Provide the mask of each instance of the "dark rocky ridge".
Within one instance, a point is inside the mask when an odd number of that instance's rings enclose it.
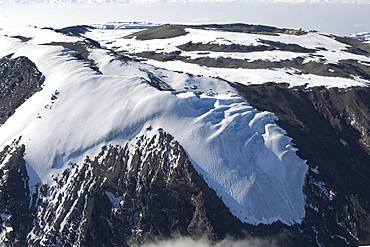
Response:
[[[306,31],[299,29],[300,30],[284,28],[279,28],[271,26],[261,25],[256,25],[241,23],[233,23],[231,24],[214,24],[202,25],[200,26],[201,28],[214,30],[232,32],[250,33],[254,34],[271,35],[285,34],[302,36],[300,35],[306,35],[307,33]]]
[[[73,51],[72,55],[77,59],[81,61],[85,61],[90,68],[101,74],[97,65],[94,60],[89,58],[91,49],[103,49],[100,44],[100,43],[92,39],[81,36],[87,32],[94,27],[83,25],[81,26],[73,26],[55,30],[50,28],[51,30],[71,36],[76,36],[81,37],[81,40],[77,42],[52,42],[43,45],[61,46],[68,50]],[[115,59],[119,60],[123,62],[132,61],[133,59],[126,56],[122,54],[119,54],[109,49],[109,53],[115,57]]]
[[[37,236],[46,236],[41,241],[37,238],[31,238],[29,242],[32,245],[61,243],[65,246],[69,244],[83,246],[110,246],[115,244],[128,247],[128,243],[140,243],[149,240],[155,236],[169,237],[174,233],[196,237],[206,236],[215,240],[223,237],[228,233],[241,234],[240,222],[233,217],[213,191],[207,187],[205,183],[190,164],[184,151],[170,134],[160,132],[151,138],[141,137],[137,139],[134,145],[134,150],[129,151],[128,144],[124,147],[103,147],[101,153],[91,161],[87,156],[83,164],[70,164],[70,168],[65,171],[62,176],[55,178],[56,184],[42,194],[40,189],[39,198],[40,210],[36,219],[36,225],[32,232]],[[212,216],[215,212],[219,212],[217,217]],[[58,199],[58,203],[53,203],[53,199]],[[46,186],[40,186],[44,191]],[[44,196],[50,193],[50,197]]]
[[[89,49],[97,48],[101,48],[100,44],[98,42],[91,39],[86,38],[86,39],[74,43],[68,42],[52,42],[44,45],[60,46],[64,47],[64,48],[72,51],[76,53],[73,54],[76,59],[87,62],[91,68],[99,73],[100,73],[98,67],[95,63],[95,61],[91,60],[89,57],[90,53]]]
[[[260,39],[259,38],[258,42],[264,45],[251,45],[249,46],[236,44],[228,45],[196,43],[189,42],[185,44],[177,46],[180,50],[185,51],[189,51],[212,52],[245,52],[243,53],[252,52],[272,51],[276,50],[292,52],[303,53],[315,53],[318,49],[312,49],[306,48],[296,44],[289,44],[281,42],[272,41]]]
[[[181,36],[186,34],[188,33],[184,30],[189,26],[181,25],[166,25],[160,26],[137,32],[133,34],[127,36],[124,38],[128,38],[137,37],[135,38],[141,40],[160,39],[171,38]]]
[[[132,54],[139,57],[151,59],[159,61],[179,61],[196,64],[203,66],[215,68],[232,68],[255,69],[280,69],[278,68],[296,69],[298,74],[312,74],[321,76],[334,77],[353,78],[353,76],[358,76],[365,79],[370,79],[370,66],[365,65],[353,60],[342,60],[337,63],[325,63],[312,61],[304,63],[304,58],[302,57],[277,61],[273,61],[259,60],[249,61],[245,59],[239,59],[219,57],[218,58],[202,57],[194,59],[181,55],[181,51],[179,51],[168,53],[157,53],[153,51],[143,52]],[[313,58],[316,54],[310,54]]]
[[[13,59],[11,54],[0,59],[0,124],[2,124],[14,113],[16,108],[17,108],[36,92],[41,90],[41,87],[45,79],[41,72],[37,68],[35,64],[32,61],[25,57],[18,57]]]
[[[72,26],[59,29],[54,29],[54,31],[68,35],[73,36],[80,36],[93,29],[94,29],[94,27],[86,25],[79,25],[75,26]]]
[[[267,35],[257,40],[261,44],[256,46],[235,44],[227,45],[229,44],[196,43],[190,42],[176,46],[180,50],[167,53],[156,50],[134,53],[129,55],[147,59],[151,59],[159,61],[180,61],[213,68],[233,68],[256,69],[272,69],[270,70],[285,68],[295,70],[297,74],[311,74],[330,77],[339,77],[351,79],[355,76],[365,79],[370,79],[370,67],[364,62],[351,59],[345,59],[341,60],[336,63],[328,63],[324,56],[316,53],[318,51],[327,49],[321,46],[312,49],[295,44],[285,43],[277,41],[268,40],[268,35],[290,34],[293,35],[306,35],[307,31],[284,29],[258,25],[234,24],[228,24],[224,25],[203,25],[195,26],[173,25],[166,25],[148,29],[143,31],[132,34],[125,38],[135,37],[140,40],[163,39],[186,35],[186,28],[209,30],[215,30],[229,32],[240,32]],[[247,59],[239,59],[227,57],[219,57],[215,58],[206,56],[210,52],[229,52],[240,53],[255,52],[274,51],[274,50],[298,53],[296,58],[277,61],[270,61],[261,59],[250,61]],[[363,41],[339,36],[321,34],[346,45],[346,48],[342,51],[358,55],[369,56],[370,52],[370,46]],[[196,51],[204,56],[193,59],[185,55],[182,51]],[[305,62],[305,57],[315,58],[315,61]],[[123,50],[121,53],[126,54]]]
[[[185,51],[189,51],[210,52],[245,52],[243,53],[252,52],[268,51],[277,50],[274,47],[266,45],[250,46],[234,44],[230,45],[209,44],[197,43],[188,42],[188,43],[181,45],[177,46],[180,50]]]
[[[345,44],[348,45],[347,50],[349,52],[355,54],[361,55],[365,55],[369,56],[370,54],[370,47],[366,40],[361,40],[343,37],[337,36],[331,36],[337,41]]]
[[[314,53],[318,50],[314,49],[311,49],[303,47],[297,44],[284,43],[282,42],[268,40],[262,39],[260,39],[257,41],[263,44],[268,45],[275,48],[277,50],[292,52],[303,53]]]
[[[0,152],[0,215],[0,231],[2,235],[0,239],[2,246],[24,246],[28,234],[31,229],[32,221],[33,220],[32,215],[30,201],[30,191],[28,183],[29,179],[23,157],[25,149],[25,145],[18,145],[20,140],[15,140],[11,146],[6,146],[2,152]]]
[[[314,49],[310,49],[300,46],[296,44],[288,44],[280,42],[264,40],[261,39],[257,41],[264,45],[251,45],[249,46],[236,44],[228,45],[211,44],[195,43],[190,42],[176,47],[180,49],[180,50],[185,51],[219,52],[251,52],[272,51],[277,50],[293,52],[304,53],[314,53],[317,51]]]
[[[22,41],[23,42],[27,42],[33,38],[31,38],[18,35],[15,36],[11,36],[12,38],[16,38]]]
[[[312,231],[312,226],[316,227],[319,241],[331,243],[329,236],[335,236],[340,224],[358,239],[358,244],[369,244],[370,240],[370,203],[368,195],[370,188],[370,169],[369,165],[370,157],[370,141],[369,137],[370,125],[370,91],[369,87],[359,88],[338,89],[314,88],[309,90],[302,88],[291,89],[286,85],[270,83],[262,85],[243,86],[238,84],[234,85],[245,99],[258,109],[274,112],[279,118],[278,124],[285,129],[298,148],[298,155],[306,160],[310,168],[305,187],[305,193],[307,197],[306,217],[302,225],[303,231]],[[349,238],[353,238],[347,233]]]
[[[161,91],[174,91],[174,89],[169,85],[161,79],[157,77],[152,73],[146,70],[142,70],[146,73],[147,73],[149,79],[148,84],[157,89]]]
[[[8,215],[1,231],[5,231],[5,226],[13,228],[3,238],[4,246],[131,246],[157,239],[166,239],[175,236],[189,236],[195,239],[204,237],[216,242],[228,236],[238,239],[242,238],[263,239],[266,243],[281,246],[316,246],[318,242],[326,246],[343,246],[344,240],[335,235],[344,237],[350,246],[356,246],[356,241],[346,230],[354,231],[358,225],[350,224],[359,214],[363,219],[365,209],[358,198],[352,196],[346,209],[346,214],[342,215],[332,208],[338,198],[331,201],[323,191],[332,189],[319,183],[323,177],[315,177],[316,173],[310,173],[306,185],[306,194],[308,198],[307,213],[303,223],[290,226],[277,222],[273,224],[256,226],[242,223],[233,216],[213,190],[209,188],[203,179],[196,171],[189,161],[187,155],[179,144],[171,135],[160,130],[151,137],[143,135],[123,147],[119,146],[102,147],[101,152],[92,159],[86,156],[82,164],[70,163],[63,173],[54,178],[55,182],[50,187],[44,184],[38,184],[36,191],[30,192],[28,185],[28,176],[23,157],[25,149],[15,141],[12,146],[6,147],[0,155],[1,171],[10,174],[3,177],[0,184],[3,193],[0,194],[0,215]],[[339,191],[333,189],[336,194],[339,198]],[[318,207],[318,211],[314,210],[312,206]],[[148,132],[154,132],[148,127]],[[321,175],[321,165],[319,169]]]
[[[160,39],[171,38],[181,36],[188,33],[184,30],[187,28],[200,29],[221,31],[234,32],[249,33],[267,35],[278,35],[279,33],[283,34],[298,35],[304,35],[308,33],[302,30],[298,30],[282,28],[278,28],[269,26],[259,25],[253,25],[238,23],[232,24],[220,24],[198,25],[170,25],[168,24],[152,28],[145,30],[126,36],[125,38],[130,38],[135,37],[140,40]]]
[[[232,24],[220,24],[198,25],[164,25],[151,28],[128,35],[124,38],[130,38],[135,37],[139,40],[162,39],[177,37],[187,34],[185,30],[186,28],[232,32],[247,33],[264,35],[269,36],[277,36],[280,34],[285,34],[301,36],[309,33],[303,30],[298,30],[260,25],[253,25],[238,23]],[[366,41],[367,40],[360,40],[347,37],[343,37],[332,35],[321,34],[321,35],[330,37],[337,41],[347,45],[346,51],[358,55],[370,55],[370,47]],[[264,39],[260,39],[259,42],[277,47],[280,50],[309,53],[313,52],[316,50],[302,47],[292,44],[285,44],[280,42],[272,41]],[[75,27],[69,27],[65,33],[72,32],[69,30],[77,30],[77,36],[87,31],[89,27],[79,26]],[[325,50],[325,47],[318,47],[316,48]],[[313,33],[317,31],[309,31]],[[82,27],[83,31],[80,31]]]

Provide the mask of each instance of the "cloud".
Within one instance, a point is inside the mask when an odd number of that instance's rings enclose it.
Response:
[[[271,247],[276,246],[275,240],[271,240],[254,238],[240,240],[236,240],[231,238],[227,238],[221,241],[212,244],[209,240],[203,238],[198,240],[191,239],[190,237],[179,237],[174,239],[154,241],[150,243],[146,243],[140,247],[190,247],[188,246],[195,247],[262,247],[267,246]]]

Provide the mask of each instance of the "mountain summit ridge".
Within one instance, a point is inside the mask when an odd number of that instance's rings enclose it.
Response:
[[[91,62],[77,59],[66,60],[64,56],[73,58],[75,51],[57,50],[63,43],[49,43],[37,41],[42,44],[28,44],[35,39],[25,42],[10,37],[10,43],[15,42],[30,50],[46,78],[41,92],[24,103],[2,127],[4,141],[8,132],[11,141],[14,136],[21,135],[26,141],[26,161],[38,173],[42,183],[52,183],[51,176],[69,162],[79,161],[88,153],[97,154],[96,149],[100,146],[133,138],[150,126],[155,129],[163,128],[181,142],[199,172],[208,177],[208,183],[224,198],[226,203],[241,220],[257,224],[262,222],[270,223],[279,219],[288,225],[303,217],[303,196],[299,189],[303,184],[306,165],[295,154],[284,131],[277,127],[272,114],[257,111],[241,98],[234,93],[234,89],[224,81],[212,78],[198,77],[159,69],[135,61],[117,60],[105,50],[98,47],[91,47],[89,59],[98,65],[99,73],[91,69]],[[149,83],[154,77],[165,82],[175,91],[160,91]],[[266,212],[259,212],[260,206],[266,204],[279,205],[279,201],[291,201]],[[263,182],[266,176],[280,185],[275,187]],[[281,186],[285,187],[282,200],[276,197],[280,193],[275,189]],[[66,40],[74,40],[73,43],[82,47],[76,37],[66,36]],[[254,187],[239,187],[233,185],[238,184],[260,184]],[[235,165],[247,160],[249,165],[245,168]],[[261,190],[271,193],[271,197],[261,196]],[[295,163],[298,169],[285,167],[291,163]],[[249,198],[255,198],[259,203],[254,206]],[[266,164],[265,160],[271,160],[272,167]],[[233,147],[229,147],[231,138],[235,143]],[[41,33],[53,30],[35,30]],[[289,176],[290,170],[298,175]],[[46,151],[51,155],[42,155]],[[290,186],[291,182],[299,186]],[[248,194],[257,194],[248,198]],[[261,173],[261,177],[254,174]],[[272,170],[278,171],[275,175]],[[290,209],[283,210],[284,206]],[[16,122],[23,124],[17,126]],[[44,59],[50,57],[55,59]]]
[[[127,36],[129,31],[74,27],[58,30],[27,27],[0,31],[0,56],[10,60],[9,67],[15,74],[23,72],[18,58],[25,57],[34,63],[30,66],[42,83],[32,96],[27,96],[0,128],[1,143],[4,155],[1,163],[4,168],[23,164],[27,171],[22,181],[28,185],[22,194],[31,201],[23,213],[35,221],[24,227],[19,237],[14,235],[17,223],[4,207],[2,240],[11,246],[17,237],[23,243],[42,245],[68,244],[81,246],[126,245],[145,242],[156,236],[169,237],[174,233],[197,238],[203,233],[214,242],[231,234],[238,238],[278,236],[287,231],[289,236],[277,237],[279,243],[285,245],[335,244],[365,242],[369,237],[367,226],[369,218],[361,214],[369,209],[369,203],[362,192],[356,192],[356,186],[338,186],[342,175],[350,174],[342,180],[349,182],[355,174],[362,174],[357,183],[359,188],[366,189],[366,161],[369,157],[366,119],[369,102],[360,94],[367,94],[369,75],[369,49],[364,42],[302,30],[290,30],[256,25],[235,24],[231,25],[179,26],[182,31],[170,36],[163,35],[170,26],[154,27],[145,39],[137,38],[148,30]],[[301,145],[312,145],[319,139],[323,147],[332,145],[347,156],[330,159],[331,155],[341,155],[327,148],[325,155],[318,149],[313,155]],[[4,178],[3,186],[14,180],[13,176]],[[341,100],[341,90],[358,93],[345,93]],[[11,195],[3,194],[0,199],[4,200]],[[332,169],[342,163],[343,169]],[[351,157],[353,150],[359,157]],[[217,219],[219,210],[223,220]],[[319,222],[320,216],[325,218],[325,222]],[[249,63],[258,68],[247,68]],[[348,109],[340,111],[347,103]],[[12,152],[11,143],[17,147]]]

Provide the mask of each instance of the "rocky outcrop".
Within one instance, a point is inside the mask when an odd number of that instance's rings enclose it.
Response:
[[[356,39],[344,37],[336,36],[331,36],[333,37],[338,41],[342,43],[347,45],[347,47],[346,51],[354,54],[363,55],[369,56],[370,52],[370,47],[366,41],[366,39]]]
[[[365,79],[370,79],[370,65],[362,64],[355,60],[342,60],[337,63],[324,63],[324,60],[320,62],[314,61],[305,62],[305,58],[300,56],[292,59],[288,59],[277,61],[272,61],[257,59],[259,60],[249,61],[245,59],[238,59],[223,57],[212,58],[206,56],[193,59],[189,57],[181,55],[181,51],[177,51],[168,53],[159,53],[152,51],[136,53],[134,55],[138,57],[151,59],[164,62],[169,61],[176,61],[176,60],[184,62],[212,68],[231,68],[238,69],[236,68],[251,69],[292,69],[296,71],[295,73],[299,75],[304,74],[310,74],[329,77],[339,77],[351,79],[355,76]],[[309,57],[315,58],[316,54],[309,54]],[[201,50],[198,52],[205,52]]]
[[[269,35],[285,34],[294,35],[304,35],[308,33],[303,30],[296,30],[292,29],[278,28],[270,26],[258,25],[252,25],[240,23],[235,23],[233,24],[220,24],[198,25],[172,25],[168,24],[148,29],[126,36],[125,38],[129,38],[136,37],[136,39],[141,40],[160,39],[171,38],[181,36],[187,34],[186,28],[203,29],[208,30],[212,30],[232,32],[247,33]]]
[[[28,234],[31,229],[31,224],[33,219],[31,210],[30,199],[29,179],[25,164],[25,160],[23,158],[25,149],[24,145],[19,145],[19,140],[15,140],[12,145],[6,146],[0,154],[0,242],[6,246],[24,246]]]
[[[146,30],[140,31],[130,35],[129,35],[124,38],[131,38],[135,37],[137,39],[142,40],[159,39],[163,39],[181,36],[186,34],[188,33],[184,30],[189,26],[183,25],[171,25],[168,24],[160,26],[151,28]]]
[[[232,215],[221,200],[196,171],[179,143],[169,134],[161,130],[153,134],[154,130],[148,128],[148,135],[141,136],[123,146],[103,146],[100,153],[94,159],[86,156],[82,164],[70,163],[63,173],[53,178],[53,184],[38,184],[35,191],[30,192],[29,181],[24,159],[24,146],[15,141],[12,146],[6,147],[1,154],[1,171],[3,175],[1,180],[0,207],[2,218],[1,238],[5,246],[134,246],[157,239],[164,239],[176,236],[188,236],[194,239],[206,238],[216,242],[226,237],[263,239],[269,243],[276,243],[280,246],[312,246],[316,245],[337,246],[345,244],[356,246],[357,238],[362,238],[359,243],[366,242],[368,219],[366,215],[367,205],[362,194],[340,192],[340,188],[331,185],[324,165],[318,164],[309,172],[305,189],[307,198],[306,215],[302,223],[290,226],[277,222],[270,225],[253,225],[242,223]]]
[[[248,46],[246,45],[233,44],[229,45],[211,44],[209,44],[208,44],[188,42],[188,43],[181,45],[177,46],[180,50],[185,51],[189,51],[210,52],[244,52],[242,53],[252,52],[271,51],[276,50],[276,48],[272,46],[264,45],[257,45],[259,46],[253,45]]]
[[[75,26],[72,26],[59,29],[56,29],[55,31],[60,33],[72,36],[81,36],[87,32],[88,32],[93,29],[94,29],[94,27],[86,25],[79,25]]]
[[[76,59],[87,62],[91,68],[99,73],[101,73],[98,67],[92,59],[90,59],[90,49],[97,48],[101,48],[99,43],[91,39],[86,38],[84,40],[76,42],[52,42],[44,45],[46,45],[61,46],[73,52],[72,53],[72,54]]]
[[[296,44],[290,44],[279,42],[260,39],[259,38],[258,42],[264,45],[248,45],[250,46],[244,45],[234,44],[228,45],[212,44],[194,43],[190,42],[176,47],[181,50],[186,51],[196,51],[225,52],[245,52],[243,53],[252,52],[273,51],[277,50],[284,51],[302,53],[315,53],[316,51],[315,49],[311,49],[300,46]]]
[[[247,33],[255,34],[270,35],[284,34],[301,36],[302,35],[306,35],[307,31],[300,29],[277,28],[277,27],[261,25],[257,25],[241,23],[233,23],[229,24],[216,24],[202,25],[199,27],[206,29],[211,29],[215,30],[232,32]]]
[[[19,106],[35,93],[41,90],[41,87],[45,79],[41,72],[39,71],[34,63],[26,57],[22,57],[12,58],[12,55],[9,55],[0,59],[0,92],[1,90],[0,99],[0,124],[3,124],[15,111]]]
[[[59,176],[54,178],[55,183],[50,186],[39,184],[37,195],[37,213],[34,220],[34,224],[27,243],[33,246],[59,245],[68,246],[128,246],[149,241],[156,237],[167,238],[177,234],[196,238],[205,237],[214,241],[224,238],[228,234],[240,237],[244,236],[242,223],[233,216],[218,197],[214,191],[208,187],[189,161],[187,155],[177,141],[170,135],[161,130],[151,137],[142,136],[124,146],[115,146],[103,147],[99,155],[91,159],[87,156],[82,164],[72,164]]]

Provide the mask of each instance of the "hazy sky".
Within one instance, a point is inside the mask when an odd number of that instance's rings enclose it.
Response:
[[[163,3],[129,4],[32,4],[0,4],[0,27],[11,25],[29,25],[59,27],[80,24],[92,24],[111,21],[145,21],[171,23],[220,23],[241,22],[251,24],[261,24],[291,28],[315,29],[323,32],[344,35],[360,32],[370,32],[370,4],[358,4],[296,3],[264,3],[242,2],[204,3],[199,2],[185,3]]]

